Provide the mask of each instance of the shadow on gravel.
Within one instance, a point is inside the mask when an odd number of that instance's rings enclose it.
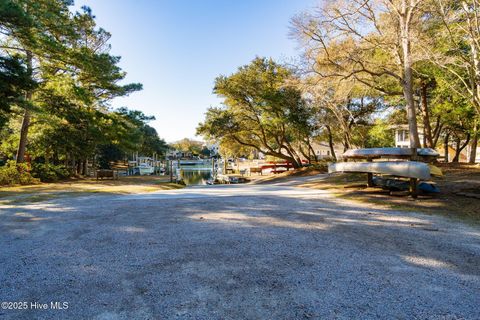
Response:
[[[271,198],[275,205],[258,204],[261,200],[242,202],[242,197],[235,197],[215,206],[215,210],[205,209],[188,216],[194,220],[199,220],[221,227],[256,227],[262,230],[274,228],[292,228],[312,232],[327,233],[343,242],[347,242],[362,251],[366,249],[376,251],[380,251],[387,255],[396,255],[409,264],[419,267],[435,269],[449,269],[467,275],[480,276],[480,232],[473,234],[464,230],[449,230],[448,219],[445,224],[439,225],[434,217],[403,212],[396,212],[389,210],[359,211],[359,207],[349,206],[338,206],[337,201],[322,199],[321,206],[314,206],[309,210],[297,210],[290,208],[289,199]],[[463,238],[467,238],[472,246],[466,246]]]
[[[287,318],[334,317],[337,312],[345,317],[356,316],[366,303],[371,316],[388,314],[404,317],[418,311],[444,315],[452,304],[461,307],[459,315],[474,316],[475,289],[480,275],[480,235],[473,229],[438,217],[386,210],[371,211],[331,199],[293,199],[287,196],[229,196],[200,198],[200,192],[190,194],[192,198],[178,199],[132,199],[116,202],[107,197],[73,202],[52,201],[31,205],[6,206],[0,208],[0,281],[4,286],[0,298],[25,298],[26,294],[34,298],[54,293],[79,305],[95,305],[100,301],[107,301],[96,308],[83,309],[81,315],[91,317],[99,314],[99,310],[126,310],[128,316],[135,318],[142,314],[192,318],[214,312],[220,316],[255,318],[261,316]],[[469,276],[463,282],[473,281],[469,289],[458,282],[458,276]],[[445,283],[432,284],[440,273],[446,278]],[[123,298],[111,293],[124,291]],[[418,296],[414,299],[404,299],[413,293]],[[443,295],[435,290],[457,293]],[[348,309],[343,304],[346,300],[351,304]]]
[[[465,274],[480,275],[480,256],[471,251],[466,251],[463,242],[456,242],[457,237],[466,237],[471,239],[472,243],[480,244],[480,235],[448,230],[448,223],[438,226],[435,218],[425,215],[417,215],[407,212],[397,212],[389,210],[375,210],[371,212],[347,205],[340,205],[333,199],[323,199],[317,206],[315,201],[296,200],[302,202],[303,206],[308,202],[309,209],[297,210],[291,198],[272,197],[265,203],[266,196],[254,197],[231,196],[223,197],[212,206],[202,206],[203,198],[174,200],[162,199],[161,202],[180,202],[173,205],[174,211],[164,215],[148,208],[154,207],[159,200],[149,200],[135,201],[136,210],[122,212],[117,207],[114,214],[103,211],[112,207],[105,203],[96,205],[95,201],[102,201],[102,198],[76,202],[77,206],[69,207],[54,201],[28,206],[17,206],[4,209],[0,212],[0,234],[27,235],[32,232],[54,228],[58,224],[93,220],[108,224],[111,220],[113,228],[116,224],[114,220],[126,220],[127,224],[122,228],[118,228],[112,232],[133,232],[137,225],[142,225],[141,232],[149,232],[155,220],[167,219],[177,221],[188,219],[210,224],[213,228],[256,227],[262,230],[270,230],[274,228],[290,228],[314,232],[329,233],[361,248],[379,249],[389,254],[396,254],[401,257],[418,257],[410,262],[424,258],[426,262],[416,264],[424,267],[439,268],[447,267]],[[93,208],[86,212],[81,210],[82,206],[93,204]],[[438,247],[438,242],[449,243],[448,247]]]

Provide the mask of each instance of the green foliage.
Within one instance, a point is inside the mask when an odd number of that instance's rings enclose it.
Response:
[[[382,147],[393,147],[395,144],[394,131],[387,122],[378,119],[373,126],[370,127],[368,132],[367,139],[365,143],[365,147],[369,148]]]
[[[2,0],[0,4],[0,87],[0,157],[2,161],[13,158],[22,151],[32,159],[34,175],[46,182],[64,178],[68,173],[81,173],[86,161],[98,157],[101,164],[124,157],[126,153],[135,152],[165,154],[167,145],[147,122],[155,119],[140,112],[123,108],[113,112],[108,106],[109,100],[143,89],[139,83],[123,84],[126,74],[119,66],[120,57],[111,55],[109,41],[111,35],[97,24],[90,8],[83,6],[79,12],[71,13],[72,0]],[[22,157],[17,157],[17,162],[23,162]],[[4,125],[8,118],[8,125]]]
[[[64,179],[68,178],[70,176],[70,172],[62,165],[56,165],[49,163],[50,164],[44,163],[36,163],[32,165],[32,170],[31,172],[33,177],[40,179],[40,181],[45,182],[55,182]]]
[[[201,154],[203,149],[203,144],[202,142],[186,138],[185,138],[171,144],[171,147],[175,148],[178,151],[185,152],[183,153],[189,152],[193,155],[197,155],[197,156]]]
[[[112,144],[108,144],[104,145],[100,145],[97,152],[98,154],[98,159],[97,157],[98,164],[100,169],[111,169],[110,164],[113,161],[121,159],[124,155],[122,151],[119,146]]]
[[[84,159],[92,154],[101,139],[108,136],[108,113],[106,105],[113,98],[127,95],[142,88],[141,84],[120,84],[127,74],[119,67],[120,57],[111,55],[109,42],[110,34],[97,26],[90,8],[82,7],[81,11],[72,14],[70,8],[74,1],[60,0],[6,0],[0,7],[0,13],[4,14],[0,20],[0,29],[3,35],[0,41],[0,46],[7,56],[15,56],[21,62],[16,75],[24,85],[20,88],[14,87],[16,78],[4,72],[7,85],[0,87],[2,91],[15,89],[22,94],[8,94],[14,98],[18,96],[25,97],[25,103],[16,103],[27,122],[23,121],[18,152],[17,162],[22,162],[28,139],[28,134],[33,124],[40,126],[33,131],[47,133],[43,143],[56,141],[55,145],[45,144],[54,152],[70,153],[69,158],[80,157]],[[6,101],[8,107],[2,106],[3,113],[9,112],[11,106],[15,101]],[[33,79],[37,80],[38,86],[28,86]],[[36,145],[42,143],[41,138]],[[34,153],[35,149],[27,152]]]
[[[116,132],[120,137],[119,141],[122,141],[120,148],[123,152],[138,152],[145,155],[151,155],[155,153],[158,155],[164,155],[168,147],[165,141],[159,137],[157,131],[152,127],[148,125],[148,122],[155,120],[155,117],[146,115],[142,112],[137,110],[130,110],[124,107],[116,110],[114,114],[122,120],[118,123],[124,132],[121,135],[118,126],[116,128]]]
[[[142,142],[139,148],[139,153],[146,155],[152,155],[154,152],[158,155],[164,155],[168,147],[166,143],[163,139],[159,138],[157,131],[152,127],[146,124],[139,128],[141,133],[142,138]]]
[[[319,6],[318,10],[306,12],[292,19],[292,35],[296,36],[303,48],[303,64],[305,73],[312,74],[309,84],[311,92],[322,91],[322,96],[328,96],[328,90],[320,90],[335,85],[333,97],[342,92],[359,96],[355,89],[360,84],[370,89],[364,95],[371,98],[380,97],[394,108],[405,107],[409,112],[397,113],[399,124],[409,124],[409,129],[414,131],[418,121],[424,129],[426,145],[435,147],[440,137],[453,134],[461,140],[468,141],[468,136],[478,137],[480,118],[480,41],[480,0],[450,1],[383,1],[367,0],[359,2],[331,0]],[[356,140],[355,133],[344,125],[338,127],[353,144],[358,146],[362,140]],[[410,132],[411,144],[419,145],[417,134]],[[386,144],[367,140],[366,145]],[[476,150],[476,141],[472,141],[471,150]],[[339,108],[330,108],[336,112]]]
[[[26,164],[21,164],[17,165],[14,161],[8,161],[5,165],[0,167],[0,185],[6,186],[9,185],[22,185],[38,183],[38,179],[34,178],[28,171],[28,168]]]
[[[9,117],[11,110],[11,106],[15,104],[22,105],[25,103],[22,94],[24,90],[30,90],[35,87],[35,83],[29,76],[27,72],[23,61],[16,57],[6,57],[0,56],[0,128],[1,130]]]
[[[216,79],[214,91],[218,96],[224,99],[222,107],[210,108],[207,112],[205,121],[198,126],[197,133],[204,136],[208,140],[223,140],[254,149],[267,155],[278,157],[292,162],[299,167],[301,163],[295,145],[304,143],[309,137],[312,132],[312,113],[310,107],[302,97],[302,93],[291,83],[295,78],[291,71],[285,67],[278,64],[271,59],[261,58],[256,58],[248,65],[240,67],[236,73],[229,76],[221,76]],[[223,147],[229,145],[224,143]]]
[[[329,163],[331,163],[333,159],[323,159],[320,161],[318,161],[314,163],[310,166],[312,169],[317,170],[323,172],[328,172],[328,167]]]
[[[27,26],[31,24],[31,20],[29,15],[21,8],[21,4],[17,1],[9,0],[2,0],[0,3],[0,24],[5,27],[11,29],[16,29],[21,28]]]

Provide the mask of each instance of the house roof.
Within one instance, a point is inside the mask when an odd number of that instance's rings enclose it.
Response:
[[[402,129],[407,130],[409,129],[409,125],[407,124],[398,124],[396,125],[390,125],[389,128],[392,129]],[[423,130],[423,126],[418,124],[417,127],[419,129]]]

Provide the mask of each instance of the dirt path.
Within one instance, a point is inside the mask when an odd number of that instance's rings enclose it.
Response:
[[[56,199],[30,204],[0,205],[0,301],[28,301],[29,311],[0,310],[0,319],[52,318],[57,319],[302,319],[315,318],[330,319],[373,318],[414,319],[479,319],[480,273],[480,229],[441,217],[368,208],[368,206],[334,198],[327,191],[278,185],[232,185],[226,186],[195,187],[137,195],[93,195],[71,199]],[[67,310],[32,310],[30,302],[49,303],[53,301],[68,302]]]

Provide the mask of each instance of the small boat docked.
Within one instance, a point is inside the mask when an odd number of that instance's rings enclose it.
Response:
[[[365,173],[380,174],[419,179],[424,180],[430,179],[431,173],[429,165],[423,162],[411,161],[381,161],[377,162],[348,162],[330,163],[328,169],[329,173],[343,172],[360,173]]]
[[[148,163],[142,163],[137,167],[139,171],[140,176],[141,175],[150,175],[154,173],[155,169],[152,165],[151,167]]]
[[[220,183],[226,184],[230,184],[245,183],[249,181],[244,177],[239,175],[227,175],[219,174],[218,176],[217,174],[216,180]]]

